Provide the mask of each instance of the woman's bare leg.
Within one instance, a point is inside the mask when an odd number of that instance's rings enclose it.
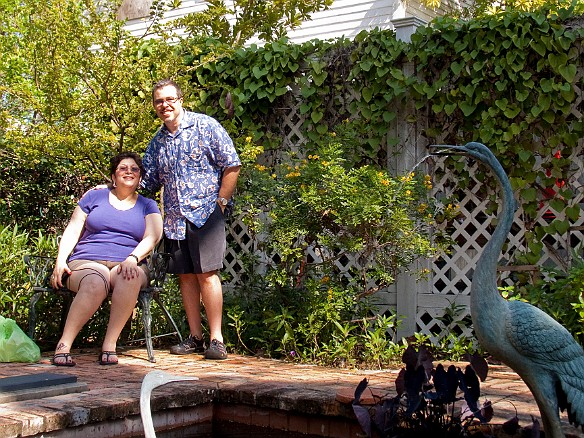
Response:
[[[147,279],[146,275],[140,268],[138,277],[127,279],[117,272],[117,266],[110,270],[111,278],[112,294],[109,321],[106,333],[102,347],[102,351],[116,351],[117,341],[128,319],[132,314],[134,308],[135,308],[140,288],[146,285]]]
[[[77,335],[82,328],[93,315],[107,296],[107,292],[109,288],[109,269],[105,266],[98,263],[86,263],[72,273],[68,283],[71,291],[75,292],[75,296],[70,307],[64,329],[56,348],[55,353],[69,353],[73,343]],[[67,360],[62,357],[56,359],[57,363],[63,363]]]

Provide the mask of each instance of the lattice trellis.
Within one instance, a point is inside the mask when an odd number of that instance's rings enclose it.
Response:
[[[418,304],[415,315],[399,315],[403,318],[415,317],[416,331],[426,334],[436,341],[452,331],[461,335],[471,337],[470,327],[451,325],[447,328],[440,320],[444,313],[445,308],[453,304],[461,306],[458,318],[463,319],[469,315],[468,298],[473,271],[482,249],[489,240],[494,229],[495,214],[486,214],[490,193],[482,193],[481,189],[485,186],[476,182],[468,191],[454,193],[452,188],[456,186],[456,176],[445,168],[444,159],[436,162],[436,169],[442,168],[444,172],[442,177],[434,183],[437,192],[441,192],[458,199],[461,215],[449,225],[453,230],[451,235],[455,243],[450,254],[441,257],[432,264],[431,292],[425,289],[402,291],[405,293],[415,293],[419,295]],[[224,270],[230,280],[225,283],[228,288],[239,286],[245,279],[242,255],[256,255],[260,261],[267,258],[257,250],[258,241],[249,234],[246,226],[239,220],[234,219],[229,228],[229,245],[226,257]],[[584,223],[584,217],[574,224],[574,229],[564,235],[547,236],[548,243],[541,263],[550,266],[558,266],[558,254],[568,261],[569,255],[567,248],[573,248],[584,242],[584,230],[577,228]],[[515,263],[515,254],[525,250],[524,241],[526,227],[523,221],[522,209],[517,210],[512,231],[508,237],[509,241],[500,259],[500,265],[511,265]],[[584,193],[581,189],[584,178],[584,157],[576,153],[572,159],[578,169],[569,182],[578,194],[574,202],[584,202]],[[380,314],[395,310],[396,295],[403,292],[398,291],[385,291],[379,294],[379,308]],[[342,275],[348,275],[352,268],[359,268],[358,261],[345,256],[336,263]],[[510,284],[513,272],[501,272],[501,284]],[[321,260],[319,254],[310,249],[309,256],[315,261]],[[470,169],[470,174],[474,175],[479,164],[475,162]],[[537,222],[545,226],[546,222],[543,212]],[[541,211],[547,211],[551,208],[544,203]],[[435,295],[444,296],[444,299],[437,301]],[[260,262],[258,269],[263,269]],[[431,295],[435,296],[429,301]]]
[[[436,193],[443,193],[458,200],[461,216],[448,225],[453,227],[452,237],[455,243],[450,255],[444,255],[433,264],[433,294],[469,295],[473,271],[482,249],[491,237],[496,219],[496,214],[486,214],[491,192],[481,193],[485,186],[475,180],[465,192],[457,192],[456,176],[445,167],[446,159],[442,158],[436,164],[437,174],[443,173],[441,178],[435,182]],[[584,232],[580,228],[584,218],[580,218],[566,234],[545,235],[544,240],[544,252],[539,265],[551,267],[564,267],[570,262],[570,249],[582,244],[584,237]],[[525,251],[525,235],[527,230],[535,225],[525,223],[522,209],[518,208],[512,229],[508,236],[508,242],[499,259],[499,264],[503,267],[516,264],[516,255]],[[584,174],[584,160],[582,154],[582,144],[570,159],[573,164],[573,174],[565,184],[576,193],[572,203],[584,203],[584,194],[582,190]],[[554,216],[562,219],[561,215],[550,206],[548,201],[543,200],[536,223],[540,225],[547,225]],[[435,332],[436,322],[428,319],[428,314],[437,315],[429,310],[417,313],[417,323],[421,332],[428,334]],[[504,269],[500,274],[499,280],[501,285],[513,285],[516,271]],[[476,162],[468,169],[472,178],[480,164]],[[454,299],[458,303],[467,303],[467,300]]]
[[[451,333],[461,336],[472,337],[472,332],[469,324],[469,293],[474,268],[484,246],[490,238],[495,226],[496,214],[489,214],[487,207],[493,194],[485,190],[485,185],[474,178],[465,191],[459,189],[457,176],[445,164],[445,158],[428,160],[429,173],[435,176],[434,185],[435,192],[456,199],[461,211],[461,216],[447,225],[455,243],[450,254],[441,257],[430,265],[433,277],[425,284],[402,279],[390,288],[378,293],[379,313],[392,313],[407,321],[413,321],[400,333],[404,336],[412,335],[414,331],[422,333],[437,341]],[[227,253],[224,272],[226,289],[237,288],[247,281],[242,260],[244,256],[253,255],[258,259],[257,271],[261,274],[269,257],[258,250],[258,242],[241,221],[236,218],[230,223]],[[388,153],[388,166],[393,169],[408,169],[426,154],[426,140],[419,135],[425,129],[424,117],[417,113],[415,117],[407,117],[415,109],[409,108],[399,108],[400,116],[387,130],[403,140],[402,164],[390,162]],[[270,115],[270,130],[284,138],[284,147],[294,151],[306,141],[302,127],[304,119],[300,112],[301,100],[289,98]],[[584,217],[576,221],[568,232],[562,235],[549,235],[545,237],[544,255],[540,261],[541,266],[561,266],[570,262],[570,248],[577,248],[584,240]],[[516,255],[525,250],[525,233],[535,225],[525,223],[523,212],[520,207],[516,213],[513,227],[500,259],[501,266],[517,265]],[[575,194],[574,203],[584,204],[584,140],[580,139],[579,144],[570,158],[572,165],[570,180],[565,183]],[[581,65],[575,79],[575,99],[572,106],[572,114],[575,120],[581,120],[584,109],[584,69]],[[550,216],[559,216],[544,198],[536,224],[547,225]],[[350,275],[351,269],[359,266],[356,260],[347,257],[338,262],[338,268],[345,275]],[[512,284],[517,273],[509,269],[500,273],[500,285]],[[455,320],[446,326],[443,321],[446,310],[453,306],[458,310]],[[473,178],[477,173],[478,163],[469,162],[466,169]],[[347,90],[345,105],[354,97],[354,90]],[[444,128],[443,139],[449,135],[448,129],[458,129],[454,126]],[[273,154],[265,160],[280,160],[281,156]],[[308,255],[316,261],[320,256],[313,251]],[[410,119],[417,119],[417,124],[404,121]],[[345,111],[343,107],[335,112],[340,115]]]

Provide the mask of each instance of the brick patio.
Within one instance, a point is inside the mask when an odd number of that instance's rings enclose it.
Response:
[[[201,380],[190,382],[177,382],[155,389],[151,399],[154,422],[158,431],[180,424],[194,424],[217,419],[293,431],[320,436],[341,438],[364,436],[354,418],[351,407],[345,400],[350,400],[356,386],[365,377],[369,379],[369,386],[378,393],[394,394],[394,382],[399,370],[346,370],[288,363],[274,360],[232,355],[225,361],[206,361],[200,355],[174,356],[158,349],[155,353],[157,363],[148,363],[146,349],[128,349],[119,355],[120,364],[116,366],[98,366],[96,351],[74,351],[77,367],[53,367],[46,355],[37,364],[0,364],[0,377],[47,372],[77,376],[79,382],[87,384],[88,391],[37,399],[0,404],[0,438],[33,436],[54,437],[103,437],[140,436],[142,428],[139,413],[139,396],[142,379],[150,370],[159,369],[174,374],[197,376]],[[517,411],[521,426],[529,426],[532,415],[539,419],[539,412],[527,388],[514,372],[503,366],[491,364],[487,380],[481,384],[482,398],[492,401],[496,415],[491,424],[501,424],[514,416]],[[568,424],[564,413],[565,432],[577,438],[584,436]]]

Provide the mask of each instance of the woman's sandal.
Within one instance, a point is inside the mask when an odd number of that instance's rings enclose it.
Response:
[[[72,367],[76,365],[76,363],[72,358],[71,354],[69,353],[55,353],[52,360],[52,364],[55,366]],[[65,359],[62,361],[56,361],[56,359]]]
[[[100,365],[117,365],[118,363],[117,353],[114,351],[102,351],[99,356],[98,361]],[[110,360],[110,357],[115,357],[115,362],[114,360]],[[105,359],[104,361],[104,357],[105,355]]]

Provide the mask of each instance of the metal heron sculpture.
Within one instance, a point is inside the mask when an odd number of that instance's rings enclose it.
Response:
[[[542,418],[544,430],[547,437],[560,438],[565,437],[560,420],[559,411],[567,410],[569,422],[584,429],[584,349],[562,325],[537,307],[521,301],[505,301],[497,289],[497,267],[499,256],[512,225],[517,206],[508,177],[494,154],[483,144],[471,142],[463,146],[433,145],[434,155],[464,155],[479,160],[493,171],[502,189],[502,210],[495,230],[477,262],[472,279],[470,308],[475,334],[482,347],[513,369],[524,381],[535,398]]]
[[[141,385],[140,398],[140,404],[141,416],[145,438],[156,438],[156,435],[151,414],[150,400],[152,391],[157,387],[173,382],[191,380],[200,380],[196,377],[172,375],[163,371],[155,370],[148,373],[144,378]]]

